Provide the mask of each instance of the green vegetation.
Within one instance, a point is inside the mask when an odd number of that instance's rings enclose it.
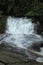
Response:
[[[31,5],[31,10],[25,15],[30,16],[42,16],[43,14],[43,3],[39,2],[37,1],[39,0],[34,1],[36,0],[33,0],[32,4]]]

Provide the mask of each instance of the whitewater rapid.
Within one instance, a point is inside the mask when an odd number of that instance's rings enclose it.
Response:
[[[38,42],[42,41],[42,40],[41,36],[37,35],[36,32],[38,32],[34,30],[35,28],[35,24],[31,22],[33,21],[31,19],[23,18],[18,18],[8,17],[7,20],[5,33],[10,34],[10,35],[4,38],[3,41],[8,42],[6,43],[10,43],[10,45],[15,46],[22,48],[24,48],[31,47],[32,43],[33,43],[36,42],[34,43]]]
[[[8,34],[2,41],[9,44],[10,45],[14,47],[16,46],[16,47],[25,49],[32,48],[30,47],[34,44],[32,43],[38,44],[36,43],[40,44],[42,41],[43,43],[43,37],[42,36],[37,34],[37,27],[36,29],[37,25],[34,23],[32,23],[32,19],[24,18],[18,18],[8,17],[7,20],[5,33]],[[36,59],[37,62],[39,60],[40,62],[40,58]],[[42,50],[41,49],[41,51],[42,51]],[[42,52],[42,54],[43,54],[43,53]]]

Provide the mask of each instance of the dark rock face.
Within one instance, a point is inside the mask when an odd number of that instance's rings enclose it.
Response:
[[[6,22],[5,19],[0,19],[0,34],[4,33],[5,31]]]
[[[42,31],[43,33],[43,16],[33,16],[35,17],[31,17],[33,18],[33,21],[36,25],[39,21],[39,24],[37,26],[37,32],[38,34],[42,34],[43,36]]]
[[[40,52],[41,43],[34,43],[31,48],[36,51]]]

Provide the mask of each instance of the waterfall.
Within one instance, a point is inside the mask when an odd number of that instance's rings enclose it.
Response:
[[[32,48],[30,47],[34,44],[32,43],[39,44],[43,41],[43,40],[42,36],[37,34],[37,27],[36,29],[37,25],[38,24],[32,23],[32,19],[24,18],[18,18],[8,17],[7,20],[5,33],[8,34],[3,40],[5,42],[14,47],[16,46],[17,47],[25,49]],[[37,60],[36,59],[36,61],[37,61]]]
[[[7,42],[13,46],[18,46],[16,47],[24,48],[31,47],[32,43],[34,43],[42,41],[42,39],[40,35],[36,34],[37,31],[35,29],[35,25],[36,24],[32,23],[32,19],[24,18],[18,18],[8,17],[7,19],[6,28],[5,32],[8,34],[10,34],[10,36],[8,36],[5,38],[4,39],[5,42]]]
[[[6,32],[12,34],[32,34],[34,31],[34,25],[31,21],[31,19],[26,19],[28,18],[24,19],[26,18],[13,18],[9,17],[7,20],[7,27],[6,25],[7,29]]]

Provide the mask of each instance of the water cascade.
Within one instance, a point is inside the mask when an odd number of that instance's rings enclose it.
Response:
[[[16,47],[25,49],[32,48],[30,47],[34,44],[32,43],[37,43],[35,44],[39,43],[38,44],[43,41],[43,40],[42,36],[37,34],[37,30],[34,29],[36,28],[34,23],[32,23],[32,19],[24,18],[18,18],[8,17],[7,20],[5,33],[8,34],[3,40],[5,42],[14,47],[16,46]],[[40,62],[39,58],[40,59],[39,57],[36,61],[37,61],[39,60]]]

